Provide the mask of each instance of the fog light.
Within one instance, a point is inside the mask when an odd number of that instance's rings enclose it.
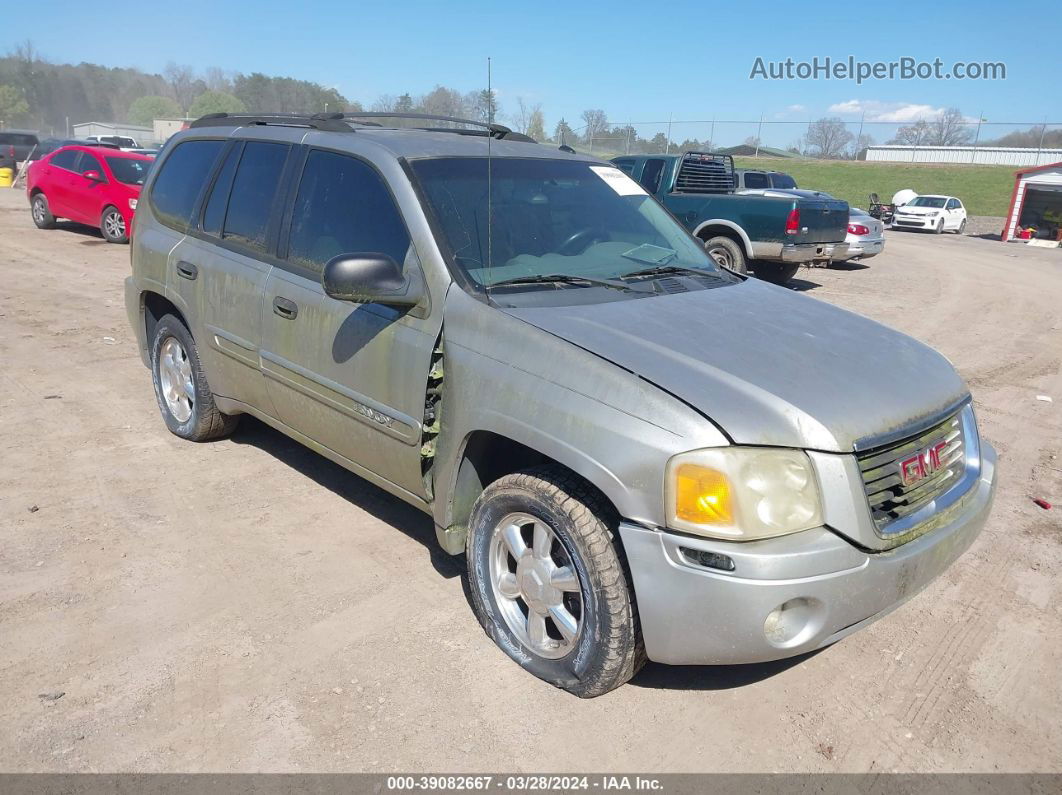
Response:
[[[764,634],[769,643],[778,647],[793,647],[805,642],[820,628],[822,617],[822,603],[817,600],[808,598],[796,598],[787,601],[777,607],[768,614],[764,624]]]
[[[697,550],[681,547],[681,551],[684,557],[690,562],[703,567],[716,569],[729,572],[735,570],[735,563],[732,558],[724,554],[701,550]]]

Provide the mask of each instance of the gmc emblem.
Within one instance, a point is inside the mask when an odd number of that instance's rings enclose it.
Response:
[[[942,441],[921,451],[899,463],[900,474],[903,485],[907,487],[924,480],[941,468],[941,453],[947,446],[947,441]]]

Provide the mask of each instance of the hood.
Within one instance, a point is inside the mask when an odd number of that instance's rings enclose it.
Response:
[[[850,452],[861,439],[895,433],[945,410],[968,394],[964,383],[944,356],[914,339],[861,316],[751,278],[734,286],[590,305],[504,309],[509,314],[602,357],[666,390],[714,421],[735,443]]]

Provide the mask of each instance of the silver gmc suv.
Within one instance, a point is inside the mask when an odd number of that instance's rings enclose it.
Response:
[[[217,439],[248,413],[431,515],[444,550],[464,555],[477,619],[502,650],[534,675],[584,698],[602,694],[626,682],[647,659],[670,664],[750,663],[788,657],[829,645],[888,613],[927,585],[969,547],[986,521],[994,493],[996,453],[979,435],[968,390],[945,357],[917,341],[855,314],[718,267],[702,248],[643,188],[609,163],[536,143],[501,126],[428,117],[339,116],[221,116],[203,117],[167,143],[145,186],[135,220],[126,302],[164,421],[172,433],[195,442]]]

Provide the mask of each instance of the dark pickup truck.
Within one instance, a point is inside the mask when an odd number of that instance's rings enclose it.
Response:
[[[616,157],[612,162],[650,192],[693,234],[704,241],[709,254],[721,265],[740,272],[752,271],[758,278],[784,285],[794,276],[801,264],[842,258],[847,249],[846,239],[849,214],[848,202],[829,198],[809,198],[734,194],[734,163],[731,156],[697,152],[688,152],[680,155],[641,155]]]

